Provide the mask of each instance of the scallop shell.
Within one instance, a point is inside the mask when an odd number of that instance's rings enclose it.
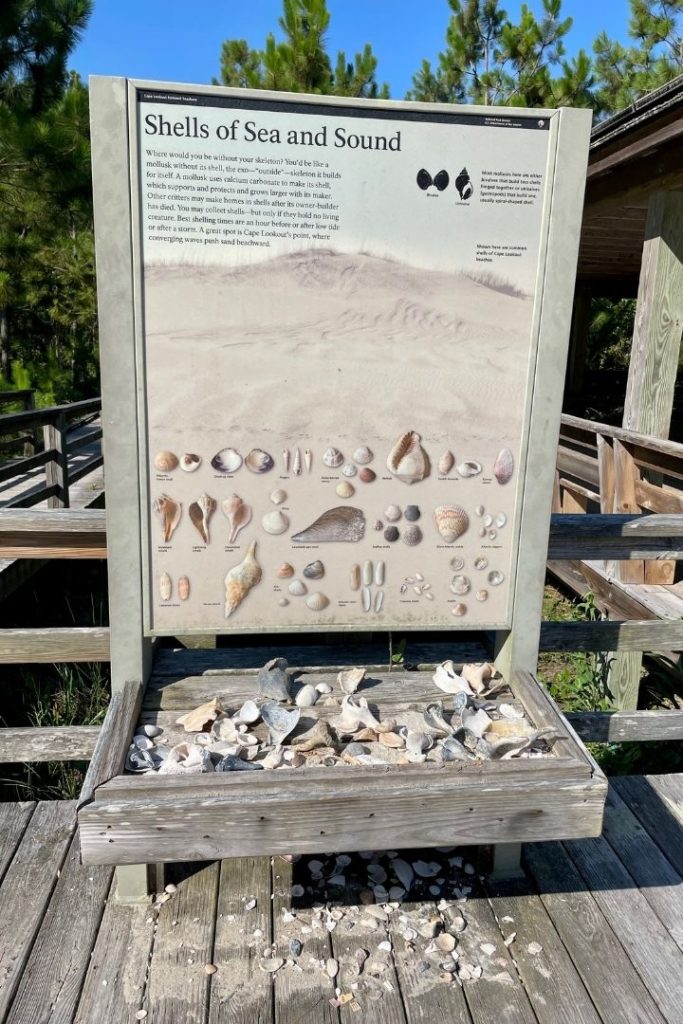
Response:
[[[294,596],[301,596],[307,593],[307,588],[305,584],[301,580],[297,579],[293,579],[288,588],[290,594]]]
[[[451,581],[450,588],[453,593],[459,596],[464,596],[471,590],[471,582],[468,576],[462,575],[455,575]]]
[[[234,473],[241,467],[243,460],[241,455],[233,448],[225,448],[216,453],[211,460],[211,464],[214,469],[221,473],[226,474]]]
[[[280,489],[276,489],[271,492],[270,496],[270,500],[273,504],[278,505],[282,504],[287,498],[287,494],[284,490]]]
[[[358,471],[356,466],[351,463],[346,463],[342,468],[342,473],[345,477],[350,478],[355,477]]]
[[[351,567],[349,578],[349,583],[351,591],[358,591],[361,584],[361,569],[359,563],[354,563]]]
[[[336,448],[330,446],[324,453],[322,457],[323,463],[329,468],[338,468],[343,464],[344,460],[343,454]]]
[[[228,618],[239,606],[251,590],[260,582],[262,575],[262,570],[256,559],[256,540],[250,543],[243,561],[230,569],[225,578],[226,595],[225,610],[225,617]]]
[[[445,476],[450,472],[454,464],[455,460],[453,453],[449,450],[445,450],[439,459],[437,468],[440,475]]]
[[[361,446],[354,451],[353,456],[353,460],[359,465],[365,465],[371,462],[374,458],[374,454],[367,446]]]
[[[423,480],[429,473],[429,459],[420,444],[421,436],[414,431],[407,431],[399,437],[391,450],[387,459],[387,467],[394,476],[406,483],[411,484]]]
[[[306,598],[306,606],[313,611],[321,611],[329,605],[329,600],[326,595],[320,592],[314,592]]]
[[[181,601],[185,601],[189,598],[190,592],[190,580],[185,574],[178,579],[178,595]]]
[[[464,461],[457,466],[457,471],[460,476],[464,478],[472,477],[480,474],[482,470],[482,463],[472,459]]]
[[[240,531],[251,521],[252,515],[252,507],[244,503],[242,498],[238,494],[234,494],[230,497],[223,500],[221,504],[222,510],[228,520],[230,527],[228,539],[229,544],[234,544]]]
[[[163,542],[168,543],[181,518],[182,512],[182,505],[166,494],[162,494],[160,497],[155,499],[153,503],[153,510],[161,522]]]
[[[202,458],[198,454],[192,453],[184,453],[180,459],[180,469],[186,472],[193,472],[198,469],[202,462]]]
[[[191,521],[199,533],[205,543],[209,543],[210,536],[209,531],[209,523],[217,505],[217,501],[206,493],[202,493],[197,501],[190,504],[188,512]]]
[[[289,518],[278,508],[266,513],[261,520],[263,529],[270,535],[279,535],[285,533],[290,524]]]
[[[321,579],[324,575],[325,571],[323,562],[319,560],[314,560],[314,561],[306,565],[303,571],[303,575],[308,579]]]
[[[514,461],[512,453],[509,448],[503,448],[499,453],[496,459],[493,470],[494,475],[499,484],[503,485],[509,482],[513,474],[514,466]]]
[[[342,498],[349,498],[355,493],[355,489],[349,481],[345,479],[336,485],[335,491],[338,496]]]
[[[278,569],[276,574],[278,578],[289,578],[293,576],[294,572],[293,566],[289,563],[285,562],[286,563],[282,563]]]
[[[373,482],[376,478],[376,473],[371,468],[367,467],[363,467],[359,472],[358,476],[361,481],[365,483]]]
[[[397,527],[392,525],[386,528],[383,535],[385,540],[386,540],[390,543],[397,541],[400,535]]]
[[[469,525],[469,518],[467,513],[462,507],[454,505],[444,505],[436,508],[434,514],[434,518],[436,526],[442,538],[448,543],[452,543],[466,531]]]
[[[419,507],[415,505],[407,505],[404,511],[404,514],[407,521],[411,522],[415,522],[419,520],[421,515],[421,512]]]
[[[418,525],[412,525],[403,530],[402,539],[405,544],[409,546],[417,546],[421,541],[423,536],[422,531]]]
[[[261,474],[268,472],[274,467],[274,459],[269,453],[259,448],[254,448],[249,452],[244,461],[248,469],[254,473]]]
[[[162,600],[166,601],[170,600],[172,593],[172,581],[170,575],[167,573],[163,573],[159,581],[159,592]]]
[[[154,461],[155,468],[160,472],[165,473],[169,473],[173,471],[178,467],[179,463],[178,457],[172,451],[161,451],[155,456]]]
[[[326,510],[309,526],[292,537],[292,541],[305,543],[348,542],[357,542],[363,539],[365,531],[365,518],[362,510],[351,506],[341,506]]]
[[[389,505],[384,512],[384,516],[388,522],[392,523],[400,520],[402,513],[400,507],[396,505]]]

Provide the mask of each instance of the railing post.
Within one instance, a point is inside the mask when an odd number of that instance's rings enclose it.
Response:
[[[51,460],[46,463],[46,483],[48,487],[56,485],[59,493],[48,497],[47,502],[49,508],[58,508],[69,507],[68,474],[68,467],[66,445],[66,418],[64,412],[56,413],[54,421],[44,425],[43,432],[45,450],[53,453]]]
[[[33,439],[24,443],[24,456],[29,457],[35,454],[38,446],[39,437],[37,429],[34,425],[30,430]],[[32,389],[25,394],[22,405],[25,411],[35,411],[35,394]]]

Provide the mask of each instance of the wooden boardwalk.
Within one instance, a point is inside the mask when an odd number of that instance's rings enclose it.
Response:
[[[15,1024],[93,1024],[144,1020],[158,1024],[340,1024],[358,1021],[389,1024],[681,1024],[683,1016],[683,775],[613,779],[602,838],[526,847],[526,879],[501,884],[471,873],[455,851],[404,851],[399,855],[412,863],[419,859],[441,865],[436,877],[414,880],[410,893],[387,912],[368,905],[368,866],[377,884],[395,885],[390,855],[304,858],[293,867],[278,859],[254,858],[170,867],[167,880],[178,887],[151,905],[118,905],[112,897],[113,869],[79,865],[74,803],[0,804],[0,1021]],[[449,952],[436,950],[427,933],[444,927],[457,935],[457,964]],[[274,975],[261,969],[273,957],[286,960]],[[341,965],[334,981],[325,972],[329,959]],[[331,879],[341,874],[348,880],[344,891]],[[302,942],[302,953],[292,956],[292,939]],[[357,950],[369,953],[361,970]],[[457,967],[453,977],[442,965]]]

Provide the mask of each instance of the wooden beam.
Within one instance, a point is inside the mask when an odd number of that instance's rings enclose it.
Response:
[[[83,785],[79,799],[79,809],[92,799],[95,789],[119,773],[123,771],[127,751],[139,716],[142,698],[143,687],[140,682],[127,682],[119,689],[113,693]],[[155,861],[156,857],[152,856],[149,861]]]
[[[62,727],[42,727],[0,728],[0,763],[5,763],[89,760],[93,754],[100,731],[100,726],[66,726]]]
[[[642,655],[641,651],[625,650],[618,650],[608,653],[608,675],[607,684],[611,697],[611,702],[615,709],[625,711],[637,709],[640,682],[642,671]]]
[[[683,517],[676,515],[649,515],[633,514],[609,515],[576,514],[576,515],[552,515],[548,557],[552,559],[603,558],[633,559],[654,557],[683,558]]]
[[[566,713],[566,717],[581,738],[587,742],[617,742],[683,740],[683,711],[663,710],[646,711],[588,712]]]
[[[578,281],[576,285],[569,343],[568,363],[565,390],[565,403],[571,408],[583,411],[583,401],[587,346],[591,315],[591,304],[592,294],[590,282]]]
[[[683,619],[654,619],[638,621],[618,621],[602,620],[591,622],[542,622],[540,650],[545,652],[556,651],[591,651],[650,652],[683,650]]]
[[[103,627],[74,627],[68,628],[18,629],[0,629],[0,664],[80,662],[106,662],[110,659],[109,628]]]
[[[640,510],[635,495],[636,480],[639,479],[639,471],[628,447],[622,442],[615,439],[613,443],[613,450],[615,477],[614,513],[633,513],[638,514]],[[614,576],[623,582],[634,583],[644,583],[644,562],[614,562],[606,567],[609,574]]]

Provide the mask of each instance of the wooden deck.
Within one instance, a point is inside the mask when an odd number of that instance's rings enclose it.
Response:
[[[366,906],[368,860],[355,854],[347,865],[333,854],[300,860],[293,868],[280,859],[252,858],[170,867],[166,880],[178,888],[150,905],[119,905],[112,897],[112,868],[79,865],[74,803],[0,804],[0,1021],[21,1024],[125,1022],[144,1019],[155,1024],[319,1024],[366,1021],[372,1024],[657,1024],[683,1022],[683,775],[613,779],[602,838],[526,846],[526,879],[502,883],[472,874],[455,858],[470,851],[401,851],[405,860],[437,861],[441,866],[434,879],[416,879],[409,894],[386,914]],[[443,969],[451,954],[429,950],[431,940],[421,934],[431,922],[456,932],[460,915],[467,923],[457,940],[458,970],[482,975],[460,983]],[[273,956],[287,961],[273,976],[259,966]],[[324,968],[330,958],[339,962],[340,972],[333,982]],[[322,882],[312,881],[312,860],[324,864]],[[395,884],[388,855],[375,858],[390,873],[385,886]],[[303,951],[295,959],[289,949],[292,938],[302,942]],[[370,953],[361,972],[355,959],[358,949]],[[346,890],[330,882],[330,875],[345,874]],[[343,1005],[333,1006],[336,985]]]

